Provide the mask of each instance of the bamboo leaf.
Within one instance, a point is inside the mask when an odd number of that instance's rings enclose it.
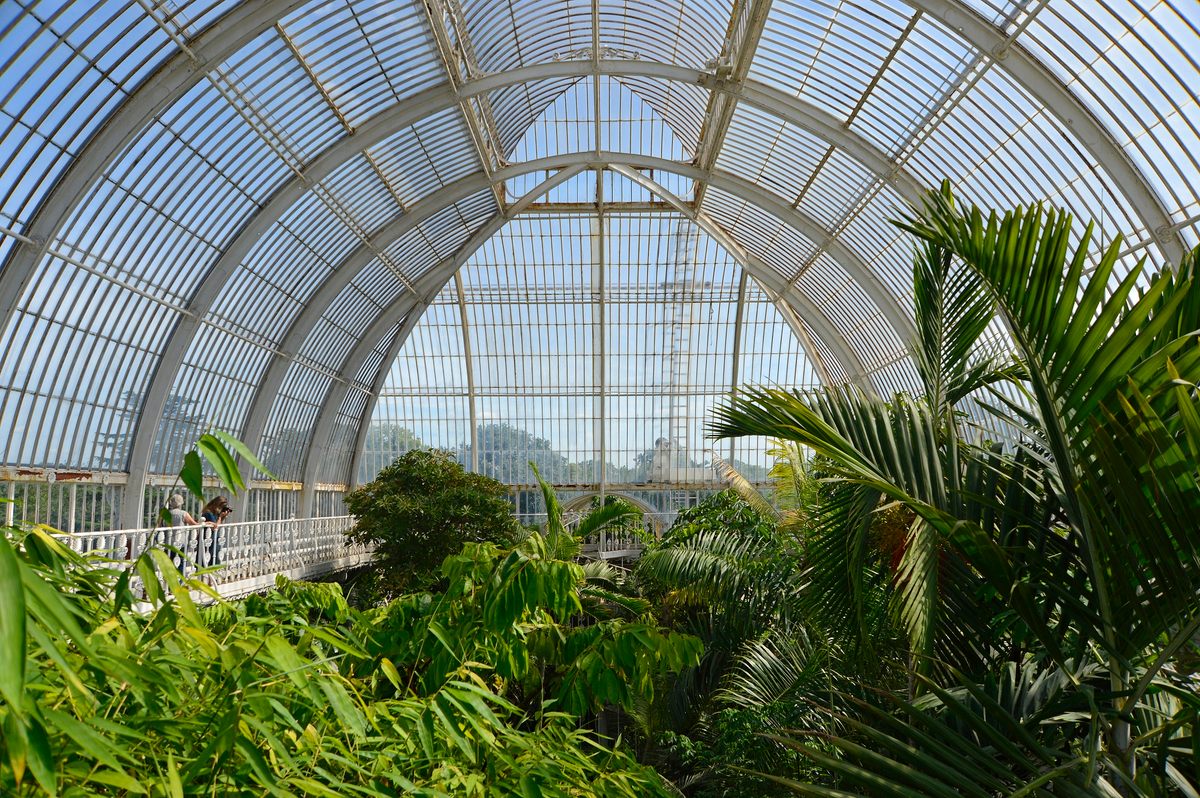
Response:
[[[0,609],[0,666],[0,694],[9,705],[13,713],[20,713],[24,704],[26,658],[26,624],[27,618],[26,599],[21,572],[21,566],[7,532],[0,534]]]
[[[222,430],[216,429],[212,434],[241,457],[252,467],[261,473],[266,479],[273,480],[278,479],[242,441]]]

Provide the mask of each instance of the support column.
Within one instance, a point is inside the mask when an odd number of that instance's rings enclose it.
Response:
[[[467,394],[470,428],[469,436],[471,451],[470,471],[475,473],[479,472],[479,443],[478,438],[477,403],[468,314],[466,307],[464,287],[460,270],[454,273],[454,279],[460,312],[463,351],[467,385]]]
[[[599,467],[599,494],[602,505],[605,498],[607,482],[606,400],[607,366],[605,332],[606,301],[605,268],[606,223],[604,213],[603,171],[596,169],[596,214],[593,218],[592,229],[592,287],[596,305],[593,326],[593,352],[597,410],[594,423],[594,434]]]

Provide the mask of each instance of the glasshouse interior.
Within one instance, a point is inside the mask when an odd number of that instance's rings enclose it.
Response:
[[[7,796],[895,796],[1192,796],[1200,789],[1200,1],[1182,0],[0,0],[0,794]]]

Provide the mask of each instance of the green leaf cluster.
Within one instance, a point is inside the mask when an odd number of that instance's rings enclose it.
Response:
[[[209,588],[179,574],[164,551],[150,549],[130,568],[99,556],[75,554],[42,530],[0,534],[0,696],[0,794],[8,796],[188,795],[361,796],[650,796],[667,794],[657,773],[636,763],[623,747],[603,745],[580,727],[580,714],[604,705],[644,700],[656,681],[694,661],[699,644],[644,623],[575,626],[583,570],[574,563],[547,558],[541,536],[532,536],[514,551],[473,543],[444,563],[445,592],[405,595],[392,604],[364,612],[349,607],[337,585],[309,585],[281,580],[274,591],[239,602],[197,603]]]
[[[1195,279],[1200,250],[1175,268],[1156,272],[1125,257],[1120,240],[1098,250],[1091,226],[1077,236],[1070,215],[1036,206],[999,213],[959,205],[946,184],[900,225],[916,237],[914,363],[925,387],[922,395],[883,398],[850,386],[803,392],[763,389],[744,392],[716,413],[715,435],[764,435],[810,449],[819,460],[825,486],[805,550],[818,602],[808,610],[848,630],[844,640],[867,637],[872,597],[884,593],[891,613],[906,632],[909,682],[902,694],[865,683],[836,685],[822,705],[825,724],[777,737],[830,774],[822,786],[779,775],[778,783],[810,795],[1197,795],[1195,682],[1187,671],[1200,629],[1200,410],[1200,286]],[[881,536],[881,516],[899,509],[905,530]],[[1004,445],[982,441],[978,429],[1001,431]],[[1008,334],[1006,339],[986,334],[994,322]],[[988,342],[1010,341],[1010,352]]]

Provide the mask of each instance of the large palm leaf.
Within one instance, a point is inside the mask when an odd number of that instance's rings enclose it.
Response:
[[[898,395],[891,403],[848,386],[815,392],[751,389],[716,411],[711,430],[715,436],[760,435],[791,440],[809,447],[826,461],[823,466],[831,478],[855,488],[847,492],[834,488],[830,501],[822,505],[813,581],[847,588],[826,594],[828,608],[843,613],[849,611],[860,634],[866,631],[861,619],[865,584],[871,578],[867,536],[878,495],[908,506],[914,513],[893,576],[896,588],[895,604],[920,668],[936,653],[960,665],[977,661],[978,614],[972,611],[975,579],[946,544],[964,512],[960,480],[965,467],[961,443],[946,431],[947,419],[925,402]],[[953,618],[955,627],[941,623]]]
[[[927,241],[918,246],[913,269],[914,305],[917,339],[913,348],[914,364],[923,383],[925,400],[937,411],[949,412],[962,400],[985,385],[1014,378],[1020,372],[997,345],[981,346],[981,340],[995,314],[995,300],[977,273],[954,259],[949,251]]]
[[[1148,273],[1142,261],[1117,280],[1121,242],[1108,246],[1091,269],[1091,226],[1071,249],[1071,216],[1038,208],[986,215],[978,208],[958,210],[948,187],[928,197],[921,214],[902,225],[929,243],[953,253],[978,273],[992,293],[1027,371],[1029,392],[1037,412],[1028,428],[1030,449],[1042,455],[1080,557],[1077,567],[1087,574],[1088,591],[1079,598],[1077,631],[1103,645],[1116,660],[1127,664],[1160,634],[1195,627],[1200,574],[1194,531],[1200,507],[1195,454],[1187,430],[1197,429],[1194,386],[1200,381],[1200,348],[1195,339],[1200,320],[1200,288],[1192,278],[1197,256],[1192,253],[1178,272]]]

